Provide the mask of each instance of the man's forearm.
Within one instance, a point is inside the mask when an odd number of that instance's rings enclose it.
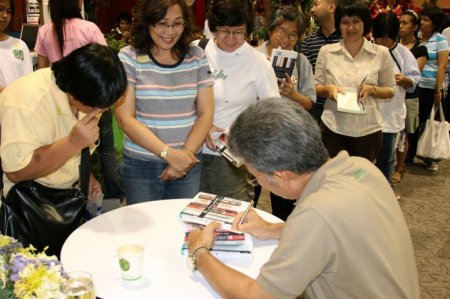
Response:
[[[197,267],[209,283],[222,298],[232,298],[236,299],[243,298],[247,299],[258,298],[258,299],[273,298],[273,297],[262,289],[255,280],[227,266],[214,257],[208,252],[207,251],[200,253],[197,257]]]
[[[81,149],[79,149],[70,142],[68,137],[64,137],[53,144],[41,147],[35,150],[33,153],[32,159],[28,165],[20,170],[13,172],[5,172],[6,176],[12,181],[16,183],[22,181],[35,179],[46,176],[54,172],[67,162],[71,158],[77,154],[81,153]]]

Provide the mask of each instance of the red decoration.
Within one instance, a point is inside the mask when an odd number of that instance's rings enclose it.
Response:
[[[413,5],[412,5],[410,0],[397,0],[393,7],[390,7],[387,0],[374,0],[370,6],[371,18],[374,19],[377,15],[381,13],[385,13],[390,11],[397,15],[399,17],[404,10],[413,9]]]

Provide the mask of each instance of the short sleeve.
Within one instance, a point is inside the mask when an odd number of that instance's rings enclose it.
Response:
[[[448,51],[450,50],[450,48],[446,38],[442,35],[438,35],[437,40],[438,44],[437,48],[437,52]]]
[[[107,46],[107,44],[104,36],[98,27],[94,24],[94,28],[92,34],[92,42],[94,42],[103,45]]]
[[[395,88],[396,85],[395,80],[395,76],[394,72],[392,59],[389,53],[387,48],[381,46],[377,48],[379,48],[380,52],[379,51],[380,59],[379,57],[380,68],[378,76],[378,86],[383,87],[388,87]]]
[[[280,298],[296,298],[303,293],[309,284],[319,276],[323,274],[325,267],[330,276],[336,269],[336,260],[333,261],[333,256],[337,256],[337,245],[335,239],[326,224],[316,211],[310,208],[297,207],[288,219],[283,230],[283,235],[268,262],[262,266],[257,282],[262,288],[275,297]]]
[[[316,92],[314,82],[314,76],[311,64],[303,54],[299,54],[300,62],[300,69],[298,89],[299,92],[308,97],[314,102],[316,102]]]
[[[205,53],[202,49],[199,48],[198,50],[201,51],[200,57],[198,63],[198,84],[197,82],[198,88],[208,87],[213,85],[214,83],[211,72],[207,57]]]
[[[421,45],[416,48],[414,53],[413,53],[416,59],[422,57],[426,57],[428,60],[428,52],[426,47],[422,45]]]
[[[51,121],[43,121],[52,119],[43,109],[28,109],[16,107],[3,107],[1,119],[2,121],[1,132],[2,140],[0,152],[2,160],[2,165],[5,172],[12,172],[22,169],[28,165],[31,160],[34,151],[39,148],[54,143],[53,138],[54,132]]]
[[[326,77],[326,57],[327,53],[325,49],[326,49],[326,47],[322,47],[319,51],[318,57],[316,63],[314,80],[315,78],[315,84],[319,84],[323,85],[327,84]]]
[[[256,52],[255,55],[257,55],[257,61],[259,68],[258,75],[256,81],[256,88],[257,94],[259,99],[272,98],[281,98],[274,70],[268,61],[263,54],[254,49],[251,49]]]
[[[132,50],[130,46],[129,46],[122,48],[119,53],[118,56],[122,63],[124,67],[125,71],[127,75],[128,85],[132,87],[135,87],[137,78],[136,77],[136,60],[137,56],[136,52]]]
[[[43,26],[39,28],[35,46],[34,51],[39,55],[47,57],[48,56],[47,52],[45,48],[44,36],[46,31],[47,26]]]

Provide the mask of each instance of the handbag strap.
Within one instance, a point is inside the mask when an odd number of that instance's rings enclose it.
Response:
[[[81,161],[79,169],[80,175],[80,188],[83,193],[87,196],[89,191],[89,183],[91,167],[91,165],[90,154],[88,146],[82,150],[81,157]],[[2,196],[3,194],[3,189],[4,185],[3,178],[3,171],[1,163],[1,158],[0,160],[0,188]]]
[[[439,103],[439,105],[433,104],[430,114],[429,120],[434,120],[435,118],[436,112],[435,108],[438,109],[439,109],[440,122],[445,122],[445,119],[442,106],[442,103]]]
[[[87,196],[89,191],[89,183],[91,168],[91,163],[90,156],[89,147],[87,147],[82,150],[81,155],[81,160],[79,170],[80,179],[79,177],[80,184],[80,188],[83,194]]]

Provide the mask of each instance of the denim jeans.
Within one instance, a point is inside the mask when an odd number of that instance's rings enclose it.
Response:
[[[166,199],[189,198],[193,198],[199,191],[200,178],[202,166],[201,162],[194,166],[190,172],[184,177],[178,180],[164,181],[159,177],[164,170],[168,165],[164,160],[157,158],[150,160],[141,160],[128,157],[124,154],[122,166],[122,181],[124,186],[126,199],[128,205],[140,203],[155,200]],[[201,154],[197,154],[197,159],[201,161]]]
[[[376,165],[381,171],[388,181],[391,184],[391,180],[394,170],[394,164],[396,156],[395,153],[395,144],[397,133],[383,133],[383,141],[381,149],[376,159]]]

